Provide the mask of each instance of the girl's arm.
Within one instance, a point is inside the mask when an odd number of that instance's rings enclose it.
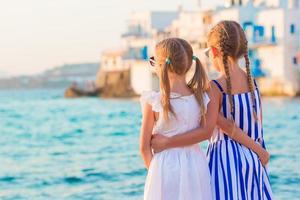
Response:
[[[268,163],[270,156],[268,152],[259,144],[257,143],[252,139],[244,132],[240,129],[241,128],[236,127],[235,123],[225,118],[221,115],[219,115],[217,122],[218,126],[223,130],[225,134],[229,136],[230,138],[243,145],[255,152],[259,157],[259,158],[264,166],[265,165]]]
[[[224,133],[234,140],[247,147],[256,153],[257,153],[263,165],[265,165],[269,162],[270,156],[270,155],[263,147],[263,146],[257,143],[252,139],[244,132],[239,128],[237,128],[233,122],[225,118],[221,115],[219,115],[217,123],[220,128],[223,129]],[[261,125],[262,123],[262,106],[260,106],[260,115]],[[231,132],[234,128],[235,132]]]
[[[151,142],[152,147],[155,152],[159,152],[169,148],[172,148],[186,146],[198,143],[202,141],[210,138],[213,130],[217,123],[220,128],[224,130],[226,134],[234,140],[256,152],[264,165],[268,162],[269,158],[268,152],[260,145],[253,140],[239,128],[235,126],[233,122],[225,118],[219,114],[219,107],[221,100],[221,95],[215,85],[216,84],[211,83],[211,88],[209,93],[210,99],[205,117],[206,119],[206,123],[202,123],[201,127],[185,133],[168,138],[157,134],[154,135]]]
[[[143,109],[143,115],[141,128],[140,133],[140,152],[146,168],[148,169],[150,165],[150,163],[152,159],[152,152],[150,143],[155,120],[154,118],[154,114],[152,110],[152,106],[147,103],[145,103],[145,104],[142,109]]]
[[[187,146],[195,144],[208,139],[210,138],[213,131],[216,125],[219,111],[219,100],[217,90],[218,90],[214,84],[211,84],[211,87],[208,93],[210,100],[207,107],[207,111],[203,120],[202,121],[202,126],[193,130],[189,131],[185,133],[176,135],[171,137],[166,137],[158,134],[154,134],[151,141],[151,145],[154,150],[154,152],[158,152],[171,148]]]

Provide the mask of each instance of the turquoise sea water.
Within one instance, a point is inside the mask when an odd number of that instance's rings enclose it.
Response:
[[[121,200],[129,200],[142,199],[144,182],[146,171],[139,156],[138,147],[139,128],[141,116],[139,104],[137,100],[118,100],[93,98],[71,99],[64,99],[61,90],[31,90],[27,91],[0,91],[0,199],[10,200],[27,199],[31,200],[40,199],[55,199],[82,200],[86,199]],[[272,154],[269,167],[271,183],[276,199],[300,199],[300,99],[274,98],[263,99],[265,137],[268,148]]]

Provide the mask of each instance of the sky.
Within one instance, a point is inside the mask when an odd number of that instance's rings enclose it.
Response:
[[[99,62],[101,52],[106,49],[110,49],[118,47],[120,43],[120,36],[122,32],[126,31],[126,22],[132,12],[151,10],[176,10],[180,4],[187,10],[195,9],[198,0],[0,0],[0,77],[7,76],[37,74],[47,69],[68,63]],[[225,0],[214,0],[206,1],[202,0],[202,5],[206,7],[211,7],[218,3],[222,3]]]

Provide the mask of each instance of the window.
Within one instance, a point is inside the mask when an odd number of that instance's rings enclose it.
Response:
[[[292,24],[290,26],[290,33],[293,34],[295,33],[295,26],[296,25]]]
[[[246,30],[249,26],[251,28],[253,25],[254,24],[250,21],[247,21],[243,23],[243,29]]]
[[[262,26],[254,26],[254,32],[253,37],[254,41],[262,41],[264,38],[264,27]]]
[[[297,57],[293,57],[293,64],[297,65],[298,63]]]
[[[250,58],[254,56],[253,54],[254,54],[253,50],[251,49],[249,49],[248,53]]]
[[[271,29],[271,42],[274,43],[276,42],[276,37],[275,26],[272,26]]]

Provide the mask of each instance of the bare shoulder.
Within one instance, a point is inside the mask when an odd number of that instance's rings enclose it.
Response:
[[[207,94],[211,94],[216,96],[220,96],[221,94],[221,92],[219,88],[215,82],[214,81],[210,81],[209,84],[209,88],[207,92],[209,93]]]
[[[218,99],[220,96],[220,90],[219,90],[217,85],[212,81],[209,82],[209,87],[207,91],[206,91],[210,99]]]
[[[214,81],[210,81],[209,86],[210,84],[210,86],[207,92],[209,96],[209,98],[217,104],[220,104],[222,97],[222,93]]]
[[[217,79],[215,80],[224,88],[226,85],[226,80],[225,76],[221,76]]]

